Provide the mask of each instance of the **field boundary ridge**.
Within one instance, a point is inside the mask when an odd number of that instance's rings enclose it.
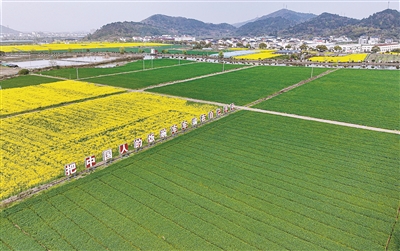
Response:
[[[339,69],[334,69],[332,70],[328,70],[316,76],[308,78],[308,79],[300,81],[300,82],[285,88],[268,96],[264,98],[259,99],[250,103],[245,105],[246,107],[250,107],[258,104],[262,102],[273,98],[279,95],[287,92],[298,87],[317,79],[329,74],[338,70]]]
[[[162,83],[155,85],[150,86],[139,89],[136,90],[140,91],[145,91],[149,89],[152,89],[165,86],[171,85],[179,83],[186,82],[190,81],[214,76],[232,72],[242,70],[252,68],[257,66],[250,66],[246,67],[246,66],[244,67],[227,70],[220,72],[213,73],[205,75],[195,77],[187,79],[179,80],[168,82]]]
[[[127,74],[139,72],[154,70],[159,69],[176,67],[184,65],[189,65],[198,63],[197,61],[195,62],[193,62],[181,64],[171,65],[158,67],[152,68],[147,68],[138,70],[122,72],[114,73],[107,74],[94,76],[82,78],[76,79],[79,80],[84,80],[88,79],[105,77],[110,76]]]
[[[392,236],[394,232],[395,227],[398,221],[400,212],[400,204],[397,209],[397,212],[395,220],[392,226],[392,228],[387,241],[385,247],[385,251],[387,251],[389,247]]]

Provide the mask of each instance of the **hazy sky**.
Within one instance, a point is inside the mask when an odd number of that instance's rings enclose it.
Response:
[[[24,32],[31,31],[89,31],[98,29],[105,24],[121,21],[133,21],[138,22],[154,14],[162,14],[196,19],[208,23],[221,23],[225,22],[231,24],[245,21],[268,14],[284,8],[298,12],[318,14],[326,12],[359,19],[366,18],[374,13],[387,9],[389,3],[389,8],[399,10],[399,1],[377,0],[328,0],[324,1],[312,0],[291,0],[287,1],[277,0],[265,0],[235,1],[229,0],[175,0],[169,1],[163,0],[153,1],[117,0],[113,1],[107,0],[39,0],[0,0],[1,16],[1,24],[12,29]]]

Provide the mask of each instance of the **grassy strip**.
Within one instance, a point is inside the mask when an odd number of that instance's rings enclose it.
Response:
[[[238,105],[243,105],[267,96],[276,92],[284,88],[297,83],[310,77],[311,69],[304,67],[288,67],[266,66],[260,66],[236,72],[205,78],[163,87],[152,89],[151,92],[162,93],[199,99],[227,103],[234,103]],[[314,68],[314,75],[317,75],[327,70],[322,68]]]
[[[337,71],[278,97],[266,101],[255,106],[257,108],[309,116],[314,117],[382,128],[393,129],[400,130],[400,125],[399,123],[400,117],[398,110],[398,91],[399,75],[398,71],[382,70],[364,70],[342,69]]]

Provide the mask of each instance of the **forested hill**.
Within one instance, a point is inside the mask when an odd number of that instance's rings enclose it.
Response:
[[[166,34],[173,35],[187,35],[194,36],[198,39],[210,37],[215,38],[222,38],[244,36],[258,36],[269,35],[285,37],[295,37],[307,39],[316,36],[339,36],[343,35],[355,39],[362,35],[373,36],[379,36],[385,38],[389,38],[400,39],[400,14],[398,10],[387,9],[360,20],[341,16],[334,14],[326,13],[316,16],[312,14],[307,14],[286,10],[281,10],[259,18],[252,22],[248,22],[238,28],[232,25],[225,23],[219,24],[205,23],[198,20],[181,17],[174,17],[158,14],[150,17],[140,22],[117,22],[105,25],[86,37],[88,40],[96,40],[125,37],[140,36],[150,36]]]

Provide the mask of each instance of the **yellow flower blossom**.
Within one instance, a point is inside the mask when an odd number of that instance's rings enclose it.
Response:
[[[312,57],[308,60],[315,62],[363,62],[367,56],[369,54],[364,53],[362,54],[352,54],[344,56],[324,56]]]
[[[180,129],[181,122],[185,120],[190,122],[193,117],[199,118],[200,115],[216,108],[212,105],[194,104],[181,99],[140,92],[129,92],[68,105],[1,119],[2,126],[0,130],[2,137],[0,144],[0,154],[2,158],[0,169],[2,173],[0,198],[4,198],[21,190],[46,182],[53,178],[64,175],[64,165],[74,162],[78,164],[78,169],[82,171],[85,157],[95,154],[97,162],[102,161],[102,151],[112,148],[116,155],[119,144],[127,142],[131,151],[133,139],[141,137],[145,143],[149,133],[154,133],[157,139],[161,129],[166,128],[168,132],[171,125],[177,124]]]
[[[279,56],[279,54],[274,54],[275,50],[261,50],[257,53],[240,56],[233,57],[236,59],[248,59],[253,60],[264,59],[271,58]]]
[[[115,93],[123,91],[123,89],[109,86],[97,86],[93,84],[70,80],[62,81],[46,84],[0,90],[2,99],[2,105],[0,109],[0,114],[5,115],[23,112],[44,107],[83,99],[108,94]]]
[[[168,44],[152,43],[120,43],[98,42],[93,42],[91,43],[58,43],[31,45],[8,45],[6,46],[0,45],[0,50],[6,52],[13,52],[28,51],[26,52],[35,51],[61,50],[81,50],[101,48],[114,48],[127,47],[150,46],[164,46]]]

